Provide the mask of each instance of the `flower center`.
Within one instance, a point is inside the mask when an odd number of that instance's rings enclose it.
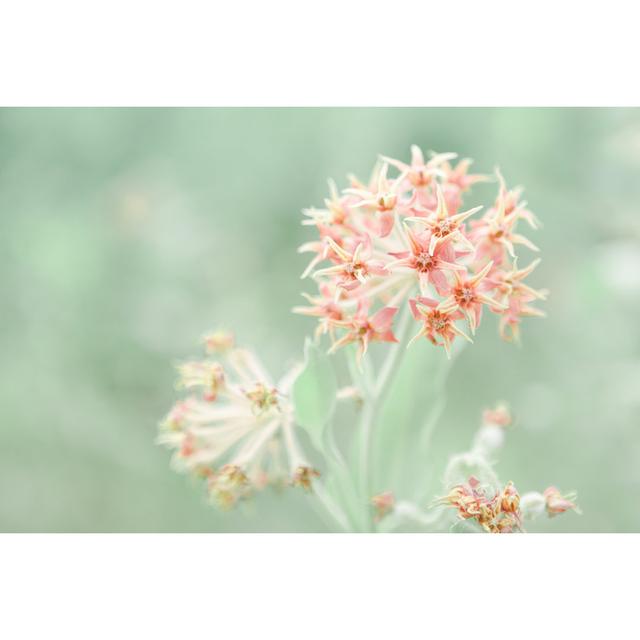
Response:
[[[416,169],[410,172],[408,177],[412,185],[416,187],[420,187],[425,186],[429,184],[431,180],[431,175],[425,173],[424,168],[419,168],[421,169]]]
[[[435,261],[433,257],[426,252],[421,252],[415,259],[416,265],[420,271],[427,271],[431,269],[435,266]]]
[[[245,395],[252,403],[254,412],[259,414],[268,410],[272,407],[278,407],[278,392],[276,388],[269,389],[263,383],[256,383],[255,387],[249,391],[245,391]]]
[[[379,193],[377,199],[377,206],[380,211],[387,211],[391,210],[395,207],[397,200],[397,196],[392,193]]]
[[[352,278],[356,278],[356,272],[366,273],[366,269],[364,264],[360,262],[356,262],[354,263],[349,263],[344,266],[344,270],[345,274]]]
[[[461,287],[457,292],[456,297],[459,303],[464,304],[468,304],[472,302],[475,298],[475,294],[472,288],[468,287]]]
[[[437,225],[434,231],[436,235],[441,236],[447,235],[452,232],[455,228],[455,223],[452,223],[449,219],[445,219]]]

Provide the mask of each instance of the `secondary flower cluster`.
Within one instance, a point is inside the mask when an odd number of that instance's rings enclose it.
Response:
[[[521,531],[523,519],[533,519],[545,511],[550,518],[569,510],[580,511],[574,501],[575,493],[564,497],[556,487],[549,487],[542,494],[531,492],[521,497],[512,482],[507,483],[503,489],[492,494],[490,489],[483,487],[478,479],[471,476],[466,483],[454,486],[446,497],[441,498],[438,502],[457,509],[458,516],[464,520],[474,520],[486,531],[492,533],[509,533]]]
[[[539,250],[516,229],[523,220],[532,228],[537,228],[536,218],[520,199],[520,189],[509,190],[498,171],[499,190],[495,201],[479,218],[471,219],[482,207],[463,210],[463,201],[474,184],[490,180],[487,176],[469,173],[471,161],[467,158],[453,165],[454,153],[433,154],[427,161],[418,147],[412,146],[410,164],[383,156],[367,184],[350,175],[350,186],[339,193],[332,181],[324,209],[307,209],[304,224],[316,227],[318,238],[301,246],[298,251],[314,255],[302,277],[312,275],[318,285],[318,295],[303,294],[310,304],[293,310],[319,319],[318,332],[331,334],[334,349],[352,342],[358,343],[361,357],[373,341],[396,342],[392,327],[399,304],[407,302],[420,328],[414,339],[424,337],[434,344],[443,346],[449,355],[452,341],[458,336],[470,341],[480,323],[484,307],[500,316],[500,333],[505,340],[518,339],[521,318],[544,315],[529,303],[546,297],[546,292],[532,289],[524,281],[540,262],[536,259],[524,268],[517,267],[516,246]],[[391,167],[398,173],[394,178],[388,177]],[[465,319],[468,326],[468,333],[459,324]]]
[[[483,487],[478,479],[472,476],[467,482],[453,487],[448,495],[441,499],[440,503],[448,505],[457,509],[459,517],[465,520],[473,519],[486,531],[490,533],[509,533],[521,530],[520,496],[512,482],[507,483],[502,490],[491,495],[490,490]]]
[[[293,485],[309,489],[313,478],[319,475],[306,461],[296,440],[293,421],[293,408],[287,396],[297,371],[293,370],[275,386],[255,355],[246,350],[235,348],[232,336],[221,331],[204,337],[206,351],[209,357],[184,363],[178,366],[180,376],[178,387],[189,391],[189,396],[175,404],[161,425],[159,442],[175,450],[173,461],[177,469],[189,471],[206,480],[209,493],[221,507],[229,508],[253,491],[271,484],[280,486]]]
[[[503,487],[499,482],[492,468],[496,455],[503,446],[505,431],[513,422],[507,405],[499,404],[495,408],[484,410],[482,418],[482,425],[475,436],[471,451],[452,457],[445,476],[452,478],[460,478],[464,475],[464,481],[450,482],[447,495],[436,500],[435,504],[445,505],[456,509],[458,517],[463,520],[476,522],[483,530],[492,533],[508,533],[522,531],[522,520],[532,520],[545,512],[551,517],[569,510],[580,511],[575,503],[575,493],[564,495],[555,487],[549,487],[543,493],[531,492],[520,496],[513,483],[509,482]]]

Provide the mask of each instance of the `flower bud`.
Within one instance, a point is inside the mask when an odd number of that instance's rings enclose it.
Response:
[[[320,473],[316,470],[308,466],[300,465],[296,469],[293,476],[292,483],[294,486],[298,486],[310,492],[313,478],[320,477]]]
[[[571,509],[579,513],[579,510],[577,506],[573,501],[575,498],[575,494],[571,494],[563,496],[556,487],[550,486],[543,493],[546,503],[546,510],[550,517],[557,515]]]
[[[374,518],[377,523],[381,520],[393,510],[395,505],[395,497],[393,493],[389,491],[387,491],[372,497],[371,502],[375,512]]]
[[[491,425],[506,428],[512,424],[512,417],[508,407],[505,403],[500,403],[494,409],[485,409],[482,415],[483,425],[487,426]]]
[[[235,344],[235,339],[233,333],[222,331],[216,331],[203,336],[203,341],[205,345],[205,349],[208,354],[219,354],[224,353],[233,348]]]

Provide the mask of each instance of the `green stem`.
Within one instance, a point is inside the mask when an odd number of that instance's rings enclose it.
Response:
[[[372,488],[370,463],[376,417],[383,404],[394,377],[402,361],[406,348],[406,340],[411,318],[411,314],[408,304],[403,311],[397,330],[398,343],[393,344],[390,348],[380,371],[377,381],[374,385],[362,385],[365,395],[359,430],[358,465],[359,473],[358,477],[361,499],[364,505],[365,513],[363,521],[365,531],[375,531],[375,524],[370,503],[372,495]]]

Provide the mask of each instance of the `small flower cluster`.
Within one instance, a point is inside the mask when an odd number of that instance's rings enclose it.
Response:
[[[300,449],[294,433],[293,407],[287,396],[297,371],[293,370],[275,386],[255,355],[246,350],[235,348],[233,337],[221,331],[203,337],[208,358],[183,363],[177,367],[180,375],[178,387],[189,391],[190,395],[175,404],[161,425],[160,443],[175,450],[173,461],[177,469],[189,471],[206,480],[210,496],[223,508],[229,508],[256,490],[271,484],[276,486],[293,485],[309,490],[313,478],[319,475],[307,462]]]
[[[366,185],[351,175],[349,187],[340,193],[332,182],[324,209],[307,209],[304,223],[316,227],[318,239],[300,246],[299,251],[312,253],[313,257],[302,277],[312,275],[318,285],[318,296],[304,295],[310,306],[296,307],[295,312],[319,318],[318,333],[330,333],[334,349],[349,343],[358,343],[361,357],[373,341],[395,342],[392,324],[400,303],[407,302],[420,328],[414,339],[425,337],[433,344],[443,346],[449,355],[452,341],[458,336],[470,341],[480,323],[484,307],[500,316],[500,334],[506,340],[519,339],[519,326],[523,317],[544,315],[530,303],[545,298],[547,292],[534,290],[523,282],[540,261],[536,259],[524,268],[518,268],[515,247],[524,246],[535,252],[539,249],[516,229],[521,219],[535,230],[538,221],[520,199],[520,189],[509,190],[498,171],[499,190],[495,201],[479,219],[469,220],[482,206],[462,211],[463,199],[474,184],[489,180],[487,176],[469,173],[470,160],[465,159],[453,165],[454,153],[434,154],[426,161],[420,148],[413,146],[409,165],[383,156]],[[460,327],[460,320],[466,320],[469,334]],[[399,173],[393,179],[388,176],[391,167]]]
[[[497,454],[504,444],[506,429],[514,422],[506,404],[498,404],[495,408],[484,410],[482,417],[482,424],[475,437],[470,451],[453,456],[450,460],[445,475],[446,496],[436,499],[435,504],[455,508],[460,519],[477,523],[483,530],[492,533],[507,533],[523,531],[522,521],[534,519],[545,512],[551,517],[569,510],[580,512],[575,502],[576,494],[563,495],[556,487],[549,487],[542,493],[530,492],[520,496],[512,481],[502,487],[492,467]]]
[[[456,508],[460,518],[466,520],[473,519],[488,533],[509,533],[523,530],[521,525],[522,519],[520,511],[520,497],[512,482],[507,483],[503,489],[491,495],[488,489],[482,486],[479,480],[472,476],[467,482],[453,487],[448,495],[440,499],[440,503]]]

